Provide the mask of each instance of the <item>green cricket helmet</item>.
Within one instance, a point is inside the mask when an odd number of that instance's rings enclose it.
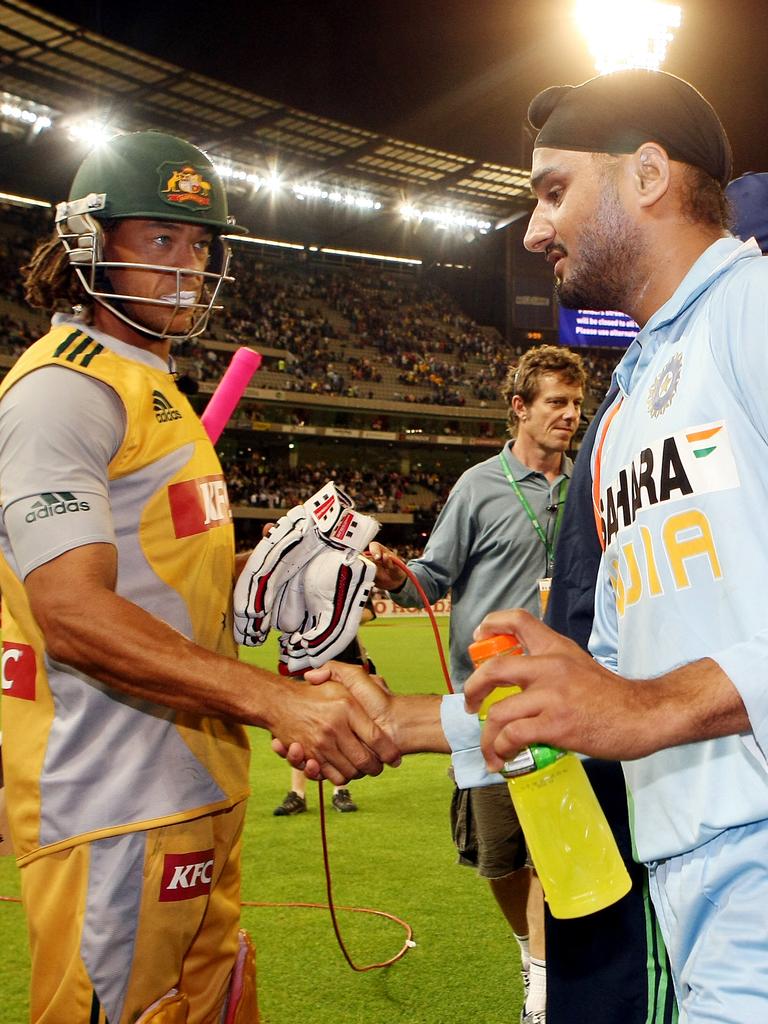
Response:
[[[209,158],[198,148],[179,138],[153,130],[118,136],[96,148],[84,159],[73,180],[68,201],[57,204],[56,229],[83,287],[91,297],[137,330],[155,337],[168,337],[173,319],[182,308],[195,311],[188,330],[171,335],[179,339],[197,336],[205,329],[210,313],[223,307],[215,304],[224,281],[233,279],[227,275],[231,252],[223,234],[247,232],[228,215],[226,192],[221,178]],[[203,273],[196,268],[104,261],[104,232],[111,222],[123,219],[139,219],[200,225],[215,233],[210,265]],[[109,281],[109,270],[119,268],[141,269],[169,274],[169,293],[157,299],[115,292]],[[125,312],[125,303],[167,306],[169,314],[166,330],[153,330]]]

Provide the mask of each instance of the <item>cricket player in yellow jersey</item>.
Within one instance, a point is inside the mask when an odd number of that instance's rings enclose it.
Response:
[[[174,382],[171,342],[201,334],[218,302],[230,258],[225,234],[234,232],[221,179],[207,156],[185,141],[153,131],[119,136],[87,157],[76,174],[68,200],[57,207],[55,236],[39,246],[24,273],[29,301],[54,313],[52,330],[23,354],[0,386],[0,587],[3,597],[3,750],[10,825],[19,863],[32,952],[31,1019],[35,1024],[250,1023],[258,1019],[251,953],[246,934],[239,931],[241,834],[248,787],[248,744],[242,723],[265,727],[283,744],[301,743],[311,769],[338,784],[397,759],[397,751],[342,686],[306,687],[238,662],[232,632],[232,591],[235,569],[232,517],[218,458],[198,418]]]

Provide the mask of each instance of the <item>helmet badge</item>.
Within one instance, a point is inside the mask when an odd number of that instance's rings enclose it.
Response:
[[[209,209],[211,202],[211,194],[212,185],[199,169],[189,164],[173,165],[166,163],[160,168],[161,178],[161,184],[160,195],[163,200],[175,206],[188,206],[192,209],[196,208],[201,211]]]

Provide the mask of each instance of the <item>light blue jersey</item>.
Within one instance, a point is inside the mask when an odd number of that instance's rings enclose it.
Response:
[[[725,237],[710,246],[693,266],[669,301],[650,319],[617,367],[620,406],[597,442],[593,474],[599,477],[599,512],[606,543],[597,584],[594,627],[589,647],[600,662],[624,676],[641,679],[657,676],[683,664],[709,656],[718,662],[739,690],[751,719],[751,733],[672,748],[625,765],[636,854],[641,861],[654,861],[694,849],[728,828],[768,818],[768,615],[765,610],[768,567],[768,265],[756,244]]]

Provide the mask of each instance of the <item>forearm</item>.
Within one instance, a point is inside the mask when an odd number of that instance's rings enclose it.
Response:
[[[275,675],[204,649],[164,622],[113,592],[101,591],[98,598],[99,615],[83,615],[80,602],[46,617],[41,624],[50,656],[87,674],[123,693],[177,710],[228,718],[272,729],[275,724],[271,709],[278,706],[283,692],[292,690],[286,681]]]
[[[483,698],[497,686],[519,686],[523,692],[496,703],[489,711],[481,742],[490,768],[498,770],[502,762],[532,743],[545,743],[600,758],[630,761],[669,747],[750,731],[751,727],[745,705],[731,679],[713,659],[705,658],[652,679],[628,679],[604,669],[574,643],[556,634],[522,609],[488,615],[477,631],[478,639],[500,633],[515,633],[529,653],[526,657],[500,656],[484,662],[467,681],[464,692],[469,711],[477,711]]]
[[[99,544],[74,549],[34,570],[25,580],[26,590],[49,657],[88,675],[125,694],[182,711],[228,718],[272,729],[275,723],[274,709],[290,703],[295,689],[280,677],[217,654],[198,645],[170,625],[115,592],[117,572],[116,552],[111,545]]]
[[[646,736],[649,743],[654,750],[751,731],[750,721],[742,698],[732,681],[714,660],[705,658],[681,667],[658,678],[630,685],[636,690],[637,701],[636,722]]]
[[[196,715],[223,717],[267,729],[282,745],[298,744],[317,772],[338,785],[360,774],[379,774],[383,763],[394,763],[400,753],[344,688],[333,684],[318,688],[308,687],[204,649],[146,611],[116,594],[113,588],[113,559],[95,550],[70,553],[29,575],[25,584],[50,657],[96,678],[123,694]],[[64,583],[70,568],[70,589]]]
[[[440,716],[441,697],[437,695],[394,695],[390,709],[390,721],[394,742],[403,754],[423,752],[450,753],[451,749],[442,728]]]

